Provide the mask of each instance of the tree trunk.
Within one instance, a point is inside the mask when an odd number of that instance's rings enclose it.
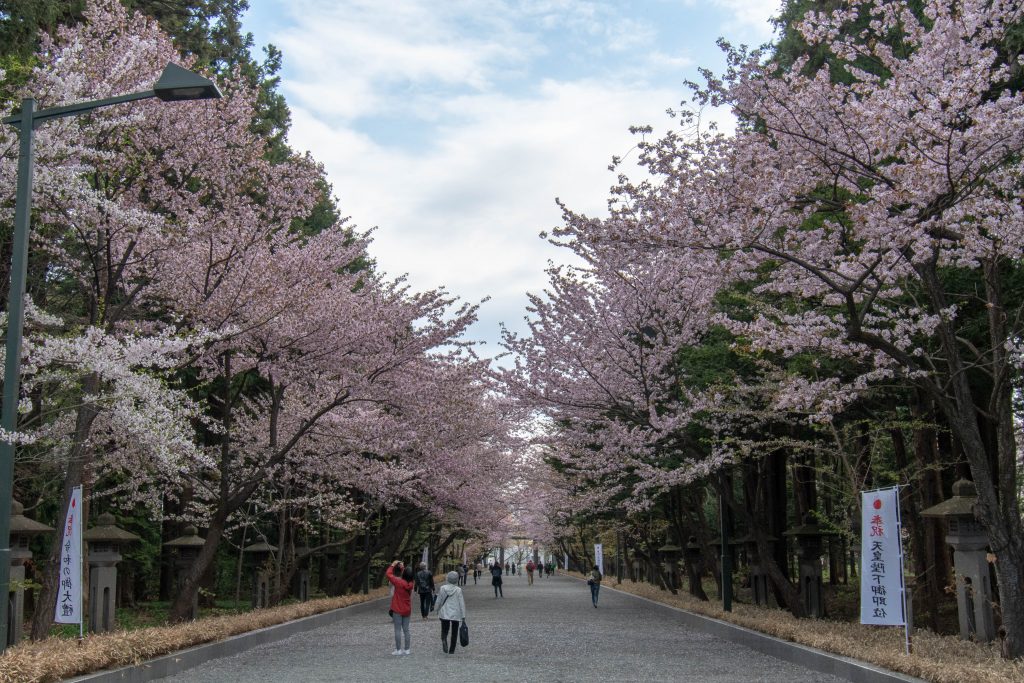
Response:
[[[994,349],[993,374],[996,379],[991,409],[996,409],[996,418],[999,422],[996,458],[999,462],[998,481],[991,467],[991,454],[987,452],[978,419],[979,412],[973,396],[959,342],[949,320],[943,320],[935,327],[948,367],[948,383],[952,394],[935,392],[936,404],[946,417],[953,435],[959,440],[968,461],[978,496],[976,515],[989,532],[991,546],[995,556],[1004,637],[1003,642],[1003,655],[1014,658],[1024,655],[1024,588],[1021,583],[1024,578],[1024,533],[1016,491],[1016,448],[1012,437],[1012,415],[998,394],[1010,389],[1001,385],[1001,375],[1009,370],[999,364],[1007,338],[996,330],[991,331],[990,347]],[[933,263],[916,265],[935,310],[946,310],[946,298]],[[990,317],[1001,318],[1003,311],[995,292],[989,290]],[[1011,424],[1003,424],[1009,412]],[[1003,323],[998,321],[990,323],[994,328]],[[934,390],[934,385],[925,384],[924,388]]]
[[[765,501],[768,523],[768,534],[778,539],[773,545],[773,558],[780,571],[789,579],[787,556],[783,533],[788,529],[788,500],[786,492],[786,480],[787,454],[786,449],[777,449],[766,457],[766,482]]]
[[[753,509],[757,513],[751,514],[746,507],[738,504],[728,487],[720,487],[720,494],[725,493],[725,501],[733,512],[743,518],[743,522],[754,538],[757,549],[759,567],[768,575],[780,605],[784,604],[797,619],[806,617],[806,608],[799,590],[795,587],[781,569],[769,547],[768,535],[766,531],[766,516],[763,511],[767,494],[766,487],[766,477],[758,477],[758,484],[755,491]],[[805,503],[815,503],[813,496],[808,497],[805,484]]]
[[[935,601],[933,587],[934,579],[926,560],[927,533],[921,518],[923,487],[919,486],[901,488],[902,503],[906,513],[902,518],[910,536],[912,552],[912,564],[916,582],[920,582],[929,598],[927,602],[929,623],[933,631],[937,632],[938,616],[938,605]],[[902,473],[900,481],[908,481],[921,478],[919,473],[911,473],[905,439],[901,428],[889,429],[897,470]],[[890,408],[895,412],[895,405]]]
[[[929,626],[934,632],[939,633],[939,605],[949,599],[945,597],[945,586],[952,584],[952,567],[945,539],[945,524],[943,520],[925,517],[922,521],[924,529],[924,562],[927,568],[926,587],[928,602]],[[938,452],[935,430],[931,427],[919,427],[913,431],[913,449],[919,470],[918,487],[922,508],[932,507],[944,500],[941,470],[941,461]],[[916,423],[930,423],[935,419],[928,402],[920,391],[916,391],[910,407]]]

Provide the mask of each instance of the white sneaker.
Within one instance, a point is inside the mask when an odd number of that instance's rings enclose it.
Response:
[[[402,650],[395,649],[391,654],[394,656],[400,655],[404,653],[403,652]]]
[[[409,655],[411,654],[411,650],[407,649],[403,651],[402,652],[401,654],[405,655]]]

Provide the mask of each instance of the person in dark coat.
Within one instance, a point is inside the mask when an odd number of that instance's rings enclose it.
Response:
[[[491,565],[490,571],[492,576],[492,585],[494,588],[495,598],[503,597],[502,584],[502,566],[496,562]]]
[[[598,599],[601,583],[603,577],[598,566],[594,565],[592,570],[589,575],[587,582],[591,590],[592,604],[596,609],[598,605]]]
[[[415,576],[415,588],[420,600],[420,606],[422,619],[426,620],[430,611],[432,610],[435,590],[433,576],[427,568],[427,563],[421,563],[418,571]]]

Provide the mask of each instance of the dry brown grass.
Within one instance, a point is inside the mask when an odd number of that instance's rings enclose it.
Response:
[[[866,626],[856,623],[822,620],[796,619],[787,611],[734,603],[732,613],[725,613],[717,602],[701,602],[686,592],[674,596],[650,584],[625,581],[619,586],[607,581],[607,586],[692,612],[732,623],[786,640],[872,663],[885,668],[938,683],[959,683],[964,681],[991,683],[1024,682],[1024,662],[1001,659],[997,644],[981,645],[961,640],[954,636],[942,636],[920,629],[914,634],[912,655],[904,655],[904,636],[902,628]]]
[[[0,658],[0,683],[45,683],[110,668],[136,664],[165,654],[247,632],[385,596],[388,589],[376,589],[368,595],[354,595],[314,600],[307,602],[253,611],[245,614],[205,618],[184,624],[146,628],[132,631],[123,631],[87,636],[83,641],[55,638],[21,644],[7,650]]]

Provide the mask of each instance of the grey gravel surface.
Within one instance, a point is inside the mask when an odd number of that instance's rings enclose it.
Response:
[[[393,657],[393,628],[387,613],[387,601],[380,601],[380,610],[354,615],[329,626],[310,631],[230,657],[218,659],[163,680],[176,683],[298,683],[350,681],[416,681],[574,681],[605,683],[616,681],[696,681],[707,682],[784,681],[788,683],[832,683],[843,679],[818,673],[684,627],[667,612],[656,610],[625,594],[602,588],[598,609],[591,606],[588,586],[576,579],[560,577],[538,579],[529,587],[525,576],[505,576],[505,599],[495,599],[488,578],[465,588],[470,645],[449,656],[441,651],[440,626],[434,615],[422,622],[415,599],[412,626],[412,655]]]

